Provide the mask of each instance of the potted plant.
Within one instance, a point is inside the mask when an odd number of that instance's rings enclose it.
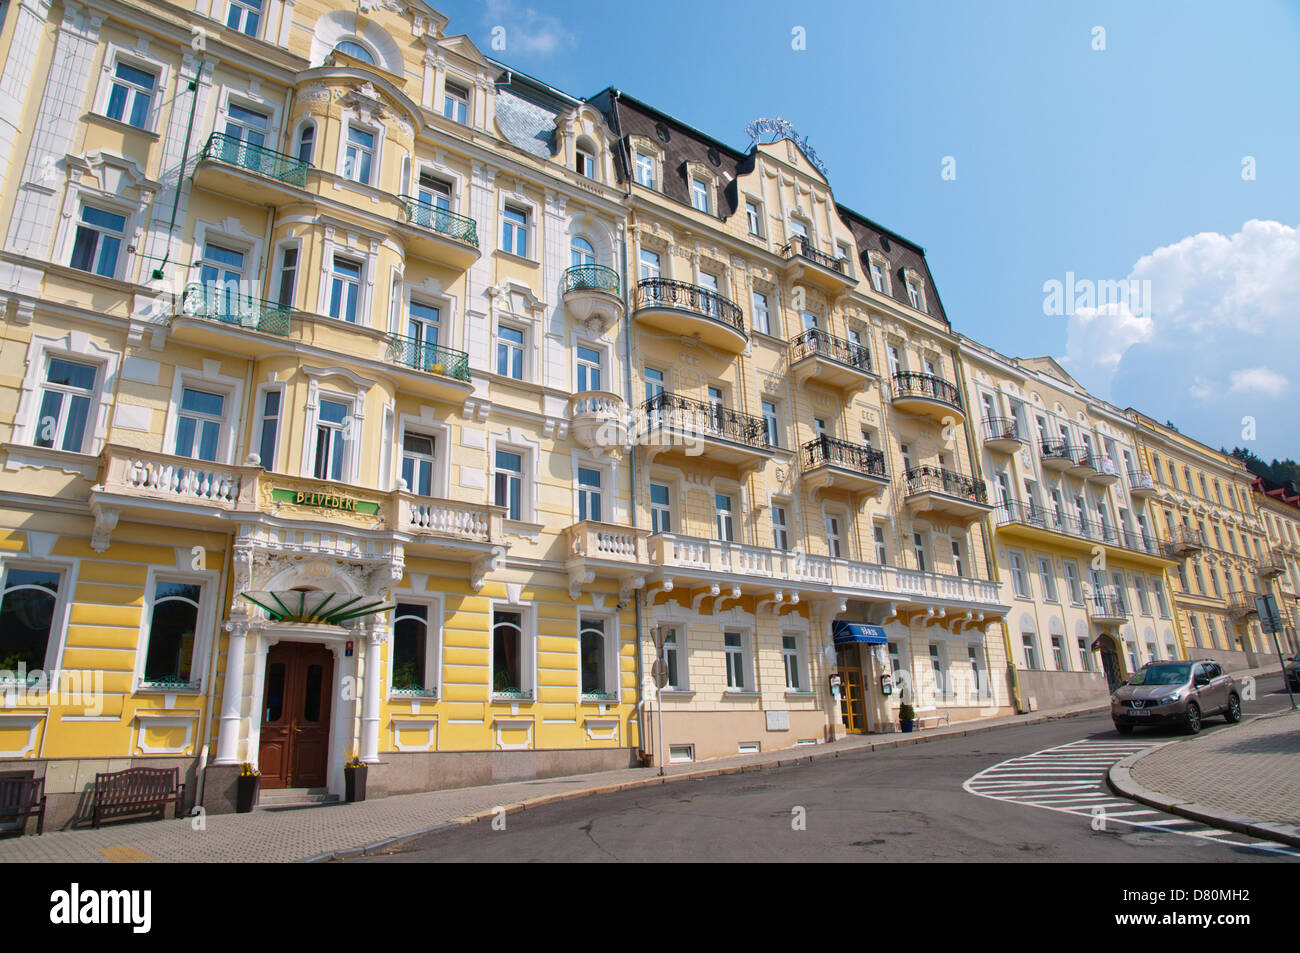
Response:
[[[910,733],[913,729],[915,718],[915,711],[912,705],[905,703],[900,706],[899,713],[899,719],[901,731],[905,733]]]
[[[257,804],[260,790],[260,771],[247,762],[241,764],[240,772],[237,778],[237,797],[236,812],[241,813],[250,813]]]
[[[355,756],[345,764],[345,798],[348,803],[366,800],[366,786],[368,766]]]

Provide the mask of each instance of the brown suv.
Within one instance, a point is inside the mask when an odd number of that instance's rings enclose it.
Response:
[[[1136,725],[1176,725],[1193,734],[1200,732],[1203,717],[1222,714],[1228,723],[1239,722],[1242,713],[1240,686],[1234,678],[1223,671],[1219,664],[1210,660],[1153,662],[1143,667],[1111,695],[1111,713],[1117,732],[1128,735]]]

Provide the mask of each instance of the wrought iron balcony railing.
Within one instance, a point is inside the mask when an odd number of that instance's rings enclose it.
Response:
[[[857,368],[868,373],[873,373],[870,352],[866,347],[839,338],[817,328],[808,328],[789,341],[789,362],[794,363],[807,357],[816,356],[835,361],[841,364]]]
[[[962,406],[959,392],[955,385],[937,376],[925,373],[904,371],[894,374],[894,397],[922,397],[935,399],[959,408]]]
[[[1155,492],[1156,488],[1155,482],[1151,474],[1145,471],[1138,469],[1128,470],[1128,482],[1131,490],[1148,491]]]
[[[408,222],[471,245],[477,248],[479,244],[476,221],[471,218],[421,201],[409,195],[400,195],[400,199]]]
[[[1058,460],[1073,464],[1075,460],[1075,449],[1062,440],[1055,441],[1041,441],[1040,446],[1040,455],[1043,459]]]
[[[871,476],[887,479],[884,452],[867,446],[852,443],[822,435],[804,444],[801,451],[802,468],[807,470],[826,465],[852,470]]]
[[[1018,422],[1014,418],[998,417],[985,417],[983,421],[984,437],[985,441],[1021,441]]]
[[[189,284],[183,291],[177,316],[202,318],[261,332],[285,336],[289,334],[291,309],[286,306],[240,294],[233,285],[217,285]]]
[[[1168,553],[1176,557],[1186,553],[1197,551],[1208,547],[1208,541],[1205,536],[1200,530],[1183,527],[1178,527],[1173,532],[1167,546]]]
[[[711,319],[745,334],[743,312],[739,305],[715,291],[669,279],[659,278],[649,278],[638,281],[635,308],[665,307],[689,311]]]
[[[642,406],[646,416],[646,428],[650,430],[666,427],[682,432],[718,438],[763,450],[770,449],[766,424],[762,418],[726,408],[721,405],[695,400],[675,393],[664,391],[647,400]]]
[[[399,334],[390,334],[388,338],[392,362],[421,371],[442,375],[466,382],[471,380],[467,353]]]
[[[1013,500],[997,503],[995,514],[996,524],[1000,526],[1015,523],[1021,524],[1085,540],[1104,543],[1151,555],[1162,555],[1161,543],[1150,535],[1119,528],[1112,524],[1080,517],[1076,514],[1061,513],[1030,502]]]
[[[798,256],[811,261],[821,266],[845,275],[848,273],[848,263],[846,259],[834,257],[818,250],[809,238],[801,236],[797,236],[780,249],[780,253],[783,258],[788,259]]]
[[[1112,593],[1091,595],[1088,599],[1088,610],[1090,617],[1097,619],[1124,619],[1129,617],[1130,613],[1123,599]]]
[[[619,274],[613,269],[603,265],[588,264],[575,266],[566,269],[563,276],[563,293],[577,291],[600,291],[618,295],[620,290]]]
[[[984,482],[933,465],[923,465],[909,468],[905,474],[907,496],[928,492],[936,492],[978,504],[987,504],[987,488]]]
[[[213,132],[197,157],[197,161],[216,160],[302,188],[305,184],[307,172],[313,169],[312,165],[295,157],[243,141],[226,133]]]

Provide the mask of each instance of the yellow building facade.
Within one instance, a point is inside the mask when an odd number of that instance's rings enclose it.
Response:
[[[1300,633],[1296,630],[1300,622],[1300,495],[1293,484],[1283,484],[1257,476],[1252,484],[1252,494],[1256,509],[1264,524],[1269,546],[1260,562],[1258,575],[1262,593],[1273,594],[1283,629],[1278,635],[1278,646],[1284,654],[1293,656],[1300,651]],[[1272,643],[1272,636],[1265,634],[1265,641]]]

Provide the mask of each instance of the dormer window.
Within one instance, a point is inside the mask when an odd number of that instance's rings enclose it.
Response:
[[[588,139],[582,139],[577,142],[575,157],[575,167],[577,172],[587,178],[596,178],[596,167],[595,148]]]
[[[762,222],[762,210],[760,204],[752,200],[746,200],[746,215],[749,233],[754,236],[759,238],[763,237]]]
[[[655,189],[655,166],[653,156],[644,153],[638,152],[635,159],[636,169],[636,181],[643,186],[651,189]]]
[[[926,311],[923,287],[920,277],[914,274],[907,274],[905,280],[908,300],[912,307],[919,311]]]
[[[888,264],[886,259],[875,253],[870,253],[869,258],[869,271],[872,287],[878,293],[886,295],[890,294],[889,283]]]
[[[709,193],[709,187],[708,183],[695,177],[691,182],[691,203],[694,208],[707,214],[710,210]]]
[[[467,88],[451,82],[446,82],[444,92],[443,116],[464,125],[467,121],[469,98],[469,92]]]

